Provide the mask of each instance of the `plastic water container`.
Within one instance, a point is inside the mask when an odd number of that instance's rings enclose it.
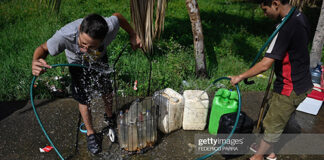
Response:
[[[159,106],[158,126],[159,130],[166,134],[178,129],[182,128],[183,114],[184,108],[183,97],[182,95],[170,88],[165,89],[154,93],[153,100],[155,104]]]
[[[139,114],[138,114],[142,109],[143,108],[142,104],[139,99],[136,99],[131,105],[128,112],[126,120],[126,127],[128,140],[124,148],[128,151],[136,151],[141,147],[140,144],[141,143],[138,134],[138,123],[137,123],[139,118],[138,117]]]
[[[139,141],[138,137],[137,126],[136,122],[128,124],[128,140],[127,144],[125,148],[128,151],[137,151],[139,147]]]
[[[222,115],[230,113],[237,112],[238,108],[238,95],[236,91],[230,91],[226,89],[222,88],[216,92],[213,100],[209,123],[208,129],[210,134],[212,134],[216,135],[218,131],[219,126],[219,122]]]
[[[118,124],[117,122],[118,134],[119,144],[121,148],[125,148],[126,147],[127,137],[128,136],[126,123],[126,119],[122,111],[120,111],[120,113],[117,119]]]
[[[147,136],[146,132],[146,128],[147,124],[145,122],[145,115],[144,115],[141,113],[140,112],[138,116],[137,127],[138,139],[139,143],[139,147],[140,149],[145,148],[147,144],[146,141],[146,136]]]
[[[157,138],[157,132],[155,116],[149,111],[147,111],[146,114],[145,118],[146,124],[146,132],[147,130],[146,141],[147,145],[151,146],[156,142]]]
[[[135,99],[130,106],[129,110],[125,110],[125,114],[120,113],[118,120],[117,126],[119,130],[118,135],[120,139],[120,147],[127,151],[133,152],[137,152],[142,149],[153,146],[157,140],[156,109],[154,105],[152,106],[151,98],[148,99],[151,101]]]
[[[183,94],[184,100],[184,106],[183,125],[183,129],[186,130],[204,130],[206,123],[208,111],[208,107],[209,101],[207,93],[201,90],[185,90]]]
[[[322,75],[321,69],[321,65],[319,64],[314,68],[310,69],[311,73],[312,82],[315,84],[321,84],[321,73]]]

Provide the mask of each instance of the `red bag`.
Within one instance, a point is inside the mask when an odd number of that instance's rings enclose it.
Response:
[[[312,90],[312,92],[311,93],[307,95],[307,97],[322,101],[324,101],[324,92],[320,92],[316,90]]]

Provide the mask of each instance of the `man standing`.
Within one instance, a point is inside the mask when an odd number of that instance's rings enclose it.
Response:
[[[32,67],[32,74],[38,76],[44,72],[46,68],[51,68],[45,60],[48,54],[55,56],[64,51],[69,63],[75,63],[92,66],[92,67],[101,69],[108,66],[107,47],[116,36],[120,26],[129,34],[131,46],[134,50],[141,46],[141,41],[125,18],[119,13],[115,13],[110,17],[103,17],[97,14],[91,14],[82,19],[76,20],[66,25],[59,30],[48,40],[37,48],[36,49],[33,56]],[[91,94],[92,91],[97,90],[101,92],[105,105],[105,115],[108,125],[112,126],[114,123],[114,118],[112,112],[112,86],[108,75],[92,70],[85,69],[78,67],[68,67],[72,78],[71,89],[73,98],[79,102],[79,109],[87,130],[87,140],[88,150],[95,155],[101,151],[101,147],[95,135],[91,120],[92,120],[90,108]]]
[[[273,144],[279,141],[279,138],[283,131],[291,115],[299,104],[304,100],[306,96],[311,90],[313,86],[309,69],[310,60],[307,46],[309,41],[310,29],[308,22],[305,16],[297,10],[295,10],[285,24],[274,38],[265,54],[264,58],[254,66],[247,71],[237,76],[229,76],[231,79],[231,84],[234,85],[247,78],[252,77],[269,69],[274,62],[276,78],[274,85],[272,94],[269,103],[270,107],[264,119],[263,124],[265,130],[264,135],[256,152],[250,159],[253,160],[263,160],[263,156],[267,153],[272,153],[266,158],[276,158],[275,154],[271,152]],[[281,20],[288,14],[292,7],[289,3],[289,0],[260,0],[261,8],[266,16],[274,20]]]

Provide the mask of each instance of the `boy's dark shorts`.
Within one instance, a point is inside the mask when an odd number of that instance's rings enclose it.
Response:
[[[70,88],[72,93],[72,97],[80,103],[86,105],[90,104],[91,99],[94,98],[91,96],[95,93],[99,93],[102,95],[108,94],[112,92],[113,91],[112,86],[109,75],[105,74],[102,74],[92,69],[83,68],[79,67],[71,67],[70,65],[69,70],[72,80],[71,86]]]

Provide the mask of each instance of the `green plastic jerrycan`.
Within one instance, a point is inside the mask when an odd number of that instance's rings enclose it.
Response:
[[[218,131],[219,126],[219,122],[222,115],[229,113],[237,112],[238,108],[238,95],[236,91],[230,91],[224,88],[220,88],[215,94],[215,96],[213,100],[212,107],[210,115],[209,124],[208,129],[210,134],[216,135]]]

